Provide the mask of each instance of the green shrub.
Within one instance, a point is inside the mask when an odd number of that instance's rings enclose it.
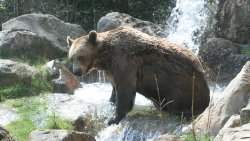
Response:
[[[211,136],[209,134],[205,134],[203,135],[196,135],[196,140],[199,141],[212,141]],[[189,133],[184,136],[185,141],[195,141],[194,137],[192,133]]]
[[[57,116],[54,114],[47,117],[48,120],[47,123],[45,127],[45,129],[62,129],[69,130],[73,130],[73,126],[71,122],[63,119],[58,116]]]
[[[245,48],[244,51],[245,54],[249,56],[250,56],[250,48]]]

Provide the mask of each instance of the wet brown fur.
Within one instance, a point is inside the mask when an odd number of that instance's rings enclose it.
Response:
[[[89,54],[84,54],[84,57],[91,57],[91,68],[95,68],[104,70],[110,79],[113,89],[111,100],[117,106],[115,119],[110,121],[110,124],[117,123],[132,109],[136,92],[141,94],[150,99],[158,100],[155,78],[156,75],[158,81],[160,96],[160,100],[166,99],[166,102],[173,100],[174,101],[163,108],[171,113],[182,114],[180,113],[191,114],[192,82],[193,74],[195,74],[195,86],[194,95],[195,93],[194,107],[195,113],[200,113],[208,106],[209,100],[209,89],[205,80],[202,66],[199,60],[192,52],[187,49],[159,38],[150,36],[132,28],[126,27],[120,27],[120,28],[97,34],[97,38],[94,42],[89,40],[87,35],[76,39],[70,49],[69,58],[73,56],[80,56],[84,53],[77,51],[80,48],[91,50]],[[83,41],[89,43],[81,44]],[[74,49],[75,53],[72,53]]]

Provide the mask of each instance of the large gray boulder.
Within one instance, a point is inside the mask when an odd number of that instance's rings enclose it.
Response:
[[[250,140],[250,123],[246,124],[241,126],[242,127],[230,128],[226,128],[221,130],[214,140],[215,141],[246,141]]]
[[[229,83],[240,71],[240,70],[246,62],[250,60],[250,56],[243,52],[247,48],[247,46],[240,44],[235,43],[231,41],[221,38],[215,38],[208,40],[208,41],[205,45],[201,47],[199,51],[199,55],[202,59],[215,75],[219,74],[217,82],[220,83]]]
[[[153,23],[148,21],[143,21],[139,19],[133,17],[127,14],[123,13],[116,12],[112,12],[110,13],[109,13],[103,17],[98,21],[97,30],[97,32],[103,32],[111,30],[116,28],[120,26],[127,26],[135,28],[141,31],[150,35],[157,36],[164,36],[165,34],[166,27],[162,25]]]
[[[2,40],[2,45],[0,42],[0,52],[5,54],[12,53],[18,53],[19,51],[24,52],[29,54],[26,55],[35,55],[43,57],[46,57],[50,59],[54,57],[55,58],[60,54],[65,53],[66,55],[68,49],[66,41],[66,36],[70,36],[74,38],[84,35],[85,31],[78,25],[66,23],[51,15],[37,14],[27,14],[15,18],[8,21],[2,24],[3,33],[1,34],[3,36],[1,40]],[[2,34],[6,32],[7,34]]]
[[[61,56],[65,53],[61,49],[57,48],[51,44],[51,43],[46,37],[42,37],[35,33],[28,31],[16,31],[14,32],[9,32],[9,34],[4,38],[3,43],[4,44],[0,45],[0,51],[2,56],[3,54],[3,57],[12,57],[21,58],[25,55],[31,58],[35,58],[40,57],[50,59]]]
[[[34,77],[37,73],[37,71],[32,67],[26,64],[19,62],[14,61],[7,59],[0,59],[0,87],[3,87],[18,84],[25,84],[29,85],[31,82],[32,77]]]
[[[220,0],[219,2],[217,15],[218,33],[217,31],[218,37],[224,38],[238,43],[246,43],[250,41],[250,16],[249,12],[250,2],[249,0]]]
[[[245,107],[247,106],[247,102],[249,101],[250,97],[250,61],[248,61],[244,66],[239,74],[233,79],[216,100],[212,101],[207,109],[194,121],[195,123],[195,131],[201,133],[203,133],[210,132],[212,136],[216,136],[223,127],[230,117],[235,114],[240,114],[240,110]]]
[[[61,130],[35,130],[31,132],[29,136],[29,141],[95,141],[95,138],[91,135],[86,133],[73,131]]]

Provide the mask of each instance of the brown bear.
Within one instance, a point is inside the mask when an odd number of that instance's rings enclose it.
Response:
[[[101,33],[96,33],[95,31],[91,31],[89,35],[83,36],[74,40],[69,37],[67,39],[68,45],[70,46],[68,58],[73,62],[73,74],[80,76],[84,75],[92,69],[97,69],[104,70],[112,85],[113,89],[110,101],[116,104],[116,113],[115,118],[110,120],[108,124],[117,124],[125,117],[128,112],[132,110],[137,92],[149,99],[156,101],[154,104],[158,107],[175,114],[191,114],[192,102],[192,94],[194,94],[194,105],[193,109],[195,114],[201,113],[209,104],[209,88],[205,79],[202,66],[198,58],[192,52],[187,49],[172,43],[156,37],[150,36],[135,29],[127,27],[119,27],[119,28],[109,31]],[[162,101],[161,105],[158,104]]]

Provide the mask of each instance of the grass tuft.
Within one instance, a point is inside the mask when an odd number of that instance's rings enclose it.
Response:
[[[20,119],[16,121],[14,121],[7,125],[6,128],[15,139],[19,141],[27,141],[29,135],[31,131],[39,129],[59,129],[72,130],[73,126],[71,122],[63,119],[58,116],[54,115],[56,114],[54,113],[50,115],[47,114],[47,107],[46,100],[44,95],[39,95],[41,96],[24,97],[19,99],[15,99],[7,100],[6,103],[10,105],[15,109],[16,109],[18,115],[19,115]]]
[[[31,83],[30,85],[22,84],[17,84],[5,87],[1,87],[0,90],[0,102],[7,100],[5,99],[10,99],[23,97],[28,96],[35,96],[40,94],[41,93],[45,93],[50,92],[53,90],[53,86],[52,85],[48,80],[44,79],[44,77],[39,75],[38,77],[38,75],[31,79]]]
[[[196,140],[201,141],[211,141],[212,140],[209,134],[201,135],[197,135],[196,138],[194,138],[193,133],[189,133],[184,136],[185,141],[192,141]]]
[[[48,120],[47,123],[45,127],[45,129],[62,129],[69,130],[73,130],[73,127],[72,122],[65,120],[60,117],[55,115],[56,114],[53,114],[47,117]]]

